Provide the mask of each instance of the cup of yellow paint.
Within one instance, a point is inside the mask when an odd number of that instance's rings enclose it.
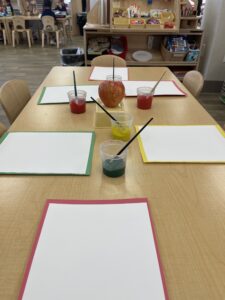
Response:
[[[112,118],[111,121],[112,137],[117,140],[120,140],[127,141],[130,139],[131,135],[132,125],[133,121],[133,117],[128,113],[124,113],[126,112],[122,113],[114,114],[112,115],[114,116],[116,120],[115,122]]]

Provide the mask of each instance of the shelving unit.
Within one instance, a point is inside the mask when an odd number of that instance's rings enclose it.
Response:
[[[105,37],[109,39],[116,36],[126,36],[128,49],[126,56],[127,66],[167,66],[182,79],[182,74],[189,70],[198,69],[200,54],[196,61],[175,60],[164,60],[161,51],[161,47],[164,37],[176,35],[177,36],[185,36],[192,44],[194,43],[201,52],[203,32],[200,28],[180,28],[181,21],[186,19],[185,17],[181,17],[180,10],[181,1],[173,1],[165,2],[162,0],[157,1],[153,1],[156,8],[160,4],[165,3],[174,6],[175,4],[175,10],[179,14],[175,16],[176,24],[176,29],[172,29],[158,28],[153,30],[152,28],[116,28],[113,24],[113,16],[112,12],[115,6],[113,6],[114,2],[124,5],[128,5],[129,0],[110,0],[110,24],[103,24],[105,25],[87,23],[84,28],[85,56],[85,64],[90,66],[91,62],[92,56],[88,55],[88,44],[91,38]],[[151,52],[153,58],[147,62],[140,62],[133,60],[132,53],[138,50],[143,50]],[[148,44],[149,39],[153,39],[152,44],[152,48],[148,48],[149,42]],[[199,17],[193,17],[195,21]]]

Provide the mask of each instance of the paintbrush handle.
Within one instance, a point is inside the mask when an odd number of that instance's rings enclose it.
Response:
[[[162,79],[166,72],[166,70],[161,76],[160,78],[155,85],[152,90],[152,94],[154,95],[154,93],[158,85]]]
[[[130,139],[128,143],[115,155],[120,155],[130,144],[144,129],[153,119],[152,117],[137,133],[131,138],[133,139]]]
[[[114,118],[116,117],[114,117],[101,105],[99,105],[101,104],[92,97],[89,97],[105,112],[111,119],[112,119],[116,122],[118,121]]]

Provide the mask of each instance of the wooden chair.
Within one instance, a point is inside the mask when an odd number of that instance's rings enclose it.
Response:
[[[49,38],[50,34],[51,34],[55,33],[56,37],[56,40],[57,48],[59,48],[59,44],[60,42],[59,38],[60,32],[62,35],[63,31],[64,30],[58,28],[55,24],[55,20],[54,17],[50,16],[43,16],[42,19],[43,28],[42,33],[42,47],[44,47],[45,33],[47,37],[47,41],[49,44]]]
[[[191,93],[194,97],[197,97],[200,93],[203,87],[204,81],[202,74],[199,72],[194,70],[186,73],[183,79],[183,83],[185,86]]]
[[[22,80],[10,80],[3,84],[1,88],[0,89],[0,101],[3,108],[11,124],[15,120],[29,100],[30,100],[31,96],[28,86],[26,82]]]
[[[29,48],[31,47],[31,41],[33,44],[33,40],[32,33],[31,29],[27,29],[25,26],[25,21],[23,17],[21,16],[16,16],[11,20],[13,20],[13,24],[12,37],[13,47],[15,47],[15,34],[24,33],[24,32],[26,33],[28,42]],[[17,42],[19,42],[19,40],[17,37]]]
[[[5,46],[7,44],[6,35],[5,29],[3,27],[2,29],[0,24],[0,33],[1,31],[3,35],[3,40]]]
[[[114,63],[116,67],[126,67],[126,61],[124,59],[114,55],[100,55],[102,56],[98,56],[91,61],[91,66],[99,66],[112,67],[113,63],[113,57],[114,59]]]
[[[8,131],[7,130],[5,126],[0,122],[0,138],[4,133],[4,132]]]

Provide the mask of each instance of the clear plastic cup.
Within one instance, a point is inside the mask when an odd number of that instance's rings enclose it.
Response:
[[[119,113],[117,114],[113,114],[113,115],[117,121],[114,121],[112,118],[111,121],[112,137],[115,139],[120,140],[127,141],[130,139],[132,130],[133,118],[129,113]]]
[[[126,148],[120,155],[116,155],[123,147],[126,144],[122,141],[118,140],[107,140],[100,145],[100,154],[102,162],[102,166],[103,172],[106,176],[111,177],[119,177],[123,175],[124,175],[126,166],[127,150]]]
[[[106,78],[106,80],[113,81],[122,81],[122,76],[120,75],[114,75],[114,77],[113,79],[113,75],[107,75]]]
[[[150,87],[140,87],[138,88],[137,89],[137,107],[141,109],[150,109],[152,105],[153,95],[153,89]]]
[[[82,90],[77,90],[77,97],[75,96],[75,92],[72,90],[68,92],[69,101],[70,105],[70,109],[72,113],[78,114],[83,113],[86,111],[86,91]]]

